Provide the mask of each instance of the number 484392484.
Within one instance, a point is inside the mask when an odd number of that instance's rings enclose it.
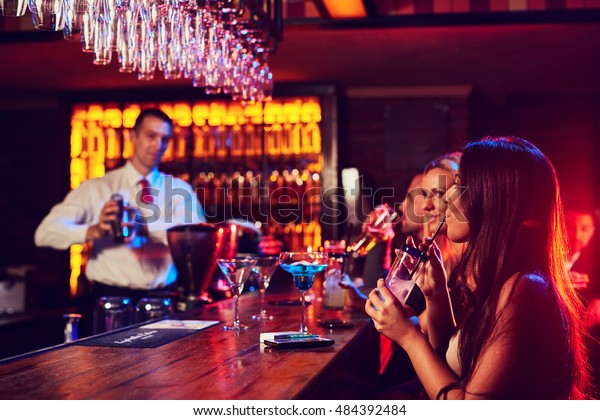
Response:
[[[351,415],[349,414],[360,415],[406,415],[406,410],[405,405],[397,406],[399,405],[338,405],[334,411],[339,415]]]

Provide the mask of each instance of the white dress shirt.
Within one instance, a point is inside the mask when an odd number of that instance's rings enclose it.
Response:
[[[174,282],[177,275],[169,250],[166,233],[167,229],[174,226],[205,221],[202,208],[191,186],[183,180],[160,172],[156,169],[145,177],[149,182],[154,203],[142,203],[139,182],[143,177],[129,161],[124,166],[109,172],[103,177],[89,180],[67,194],[64,201],[54,206],[35,232],[35,245],[40,246],[47,246],[59,249],[66,249],[74,244],[84,244],[88,227],[98,223],[101,210],[113,193],[120,193],[128,204],[137,208],[146,221],[148,233],[147,237],[137,236],[129,243],[121,244],[115,243],[111,234],[94,241],[87,261],[86,274],[89,280],[103,283],[107,285],[135,289],[149,290],[164,287]]]

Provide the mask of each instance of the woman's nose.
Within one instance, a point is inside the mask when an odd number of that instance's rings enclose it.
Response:
[[[429,211],[434,209],[433,198],[424,198],[423,201],[423,208],[425,211]]]

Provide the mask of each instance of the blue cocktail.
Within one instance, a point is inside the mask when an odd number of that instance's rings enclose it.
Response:
[[[328,264],[328,254],[320,252],[282,252],[279,257],[280,266],[286,271],[292,273],[295,287],[302,293],[302,320],[299,331],[303,334],[308,334],[308,329],[306,323],[306,315],[305,294],[311,288],[313,284],[315,274],[325,269]]]

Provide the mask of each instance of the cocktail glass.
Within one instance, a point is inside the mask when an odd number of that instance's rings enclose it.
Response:
[[[268,257],[258,257],[256,265],[251,269],[255,275],[258,287],[261,294],[261,308],[260,313],[252,316],[252,319],[257,320],[271,320],[275,317],[268,315],[265,306],[265,296],[266,290],[270,284],[271,278],[279,264],[278,257],[272,256]]]
[[[236,331],[245,330],[249,327],[240,323],[239,316],[239,297],[250,274],[252,269],[257,262],[257,260],[250,258],[234,258],[232,259],[217,259],[217,262],[221,270],[224,274],[233,294],[235,308],[233,324],[225,325],[223,329]]]
[[[300,328],[300,333],[304,334],[308,334],[308,330],[306,322],[306,309],[305,296],[307,291],[312,287],[315,274],[324,270],[328,264],[328,254],[323,252],[282,252],[279,257],[280,266],[286,271],[292,273],[295,287],[302,293],[302,318]]]

